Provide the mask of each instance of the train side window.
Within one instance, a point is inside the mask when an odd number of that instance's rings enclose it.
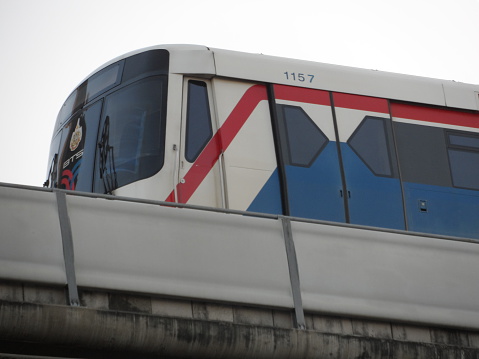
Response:
[[[451,187],[452,185],[448,162],[448,157],[446,145],[444,138],[444,129],[436,127],[411,124],[399,122],[395,122],[394,126],[398,149],[399,162],[403,181],[407,182],[433,185],[447,187]]]
[[[286,164],[295,166],[310,167],[317,157],[326,146],[329,141],[325,134],[323,133],[301,107],[286,105],[279,105],[281,111],[277,111],[281,114],[280,121],[282,122],[281,131],[286,143],[286,149],[285,154]]]
[[[385,118],[366,116],[352,135],[348,141],[348,143],[353,150],[364,163],[375,175],[388,177],[392,176],[391,159],[387,137]]]
[[[479,151],[479,135],[472,135],[460,133],[448,133],[448,138],[450,147],[451,146],[456,146],[473,150]]]
[[[191,80],[188,83],[188,92],[186,126],[186,134],[185,159],[190,162],[194,162],[208,142],[211,138],[213,133],[212,129],[210,109],[206,82]]]
[[[463,188],[479,190],[479,135],[475,135],[453,132],[447,133],[448,141],[448,152],[453,186]]]

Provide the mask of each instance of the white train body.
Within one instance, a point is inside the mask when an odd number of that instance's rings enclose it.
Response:
[[[479,97],[479,86],[394,74],[192,46],[157,46],[128,54],[112,61],[93,73],[71,95],[59,115],[52,143],[49,186],[140,198],[284,215],[459,237],[479,238]],[[72,151],[75,137],[79,142]]]

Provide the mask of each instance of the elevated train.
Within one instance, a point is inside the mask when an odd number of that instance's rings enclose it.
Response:
[[[448,236],[479,239],[479,86],[439,80],[223,50],[191,45],[167,45],[138,50],[110,61],[91,74],[69,96],[59,113],[52,138],[46,186],[73,190],[265,213]]]

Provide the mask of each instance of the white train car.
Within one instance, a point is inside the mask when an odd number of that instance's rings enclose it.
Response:
[[[479,239],[479,86],[403,75],[187,45],[153,46],[124,55],[106,64],[87,77],[67,99],[58,117],[52,141],[47,186],[123,196],[266,213],[415,232]]]

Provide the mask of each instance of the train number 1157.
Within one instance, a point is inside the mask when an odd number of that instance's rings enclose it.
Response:
[[[315,75],[309,74],[298,73],[285,71],[284,74],[287,80],[297,81],[302,82],[307,82],[312,83],[313,80]]]

